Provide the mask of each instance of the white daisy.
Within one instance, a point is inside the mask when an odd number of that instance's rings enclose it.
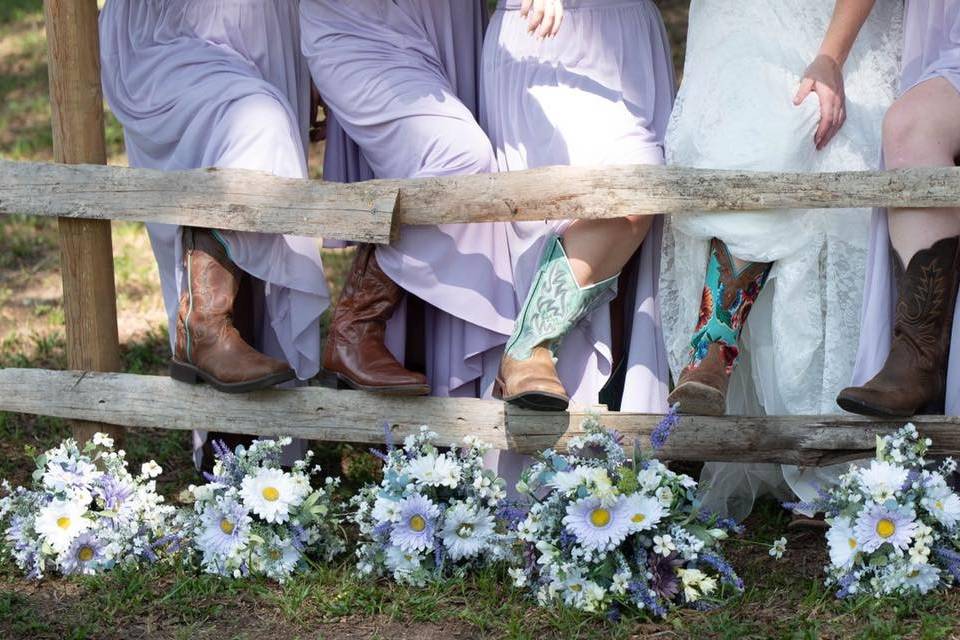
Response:
[[[88,511],[84,505],[73,502],[57,500],[41,509],[36,518],[35,529],[40,536],[58,553],[65,551],[70,545],[74,538],[85,531],[94,523],[86,517]]]
[[[860,544],[855,535],[851,518],[841,517],[832,521],[831,526],[826,535],[831,563],[836,567],[845,567],[851,564],[860,550]]]
[[[568,532],[574,535],[580,545],[585,549],[599,551],[610,550],[620,544],[630,533],[633,525],[625,507],[625,502],[622,497],[609,506],[605,506],[599,498],[590,497],[579,500],[567,506],[563,523]]]
[[[928,492],[928,494],[921,502],[922,506],[938,521],[946,527],[952,529],[960,522],[960,498],[945,485]]]
[[[401,506],[401,502],[382,496],[378,496],[373,506],[371,513],[372,518],[379,523],[388,522],[396,522],[400,519]]]
[[[282,523],[288,520],[290,508],[298,506],[305,497],[302,485],[293,481],[290,475],[278,469],[262,468],[254,475],[244,476],[241,486],[240,494],[245,507],[253,513],[269,523]]]
[[[114,439],[107,434],[100,432],[98,432],[93,435],[92,442],[95,446],[100,446],[106,448],[112,448],[114,444]]]
[[[400,547],[395,545],[390,545],[386,551],[384,560],[386,567],[398,577],[402,576],[409,575],[420,569],[422,561],[422,557],[419,553],[406,551]]]
[[[908,470],[895,464],[873,460],[869,467],[864,467],[859,470],[859,479],[866,492],[878,503],[884,502],[894,497],[896,492],[902,488],[908,477]]]
[[[302,554],[293,544],[291,540],[286,540],[274,533],[267,541],[257,546],[256,560],[264,574],[281,582],[290,576],[300,561]]]
[[[491,536],[494,532],[494,517],[485,509],[475,509],[462,502],[458,502],[447,510],[441,536],[443,543],[447,550],[451,559],[455,561],[476,556],[486,547]]]
[[[655,498],[638,494],[633,494],[625,498],[624,504],[631,523],[631,531],[634,532],[642,531],[651,529],[657,525],[662,518],[664,511],[659,501]]]
[[[159,477],[162,473],[162,468],[153,460],[151,460],[141,465],[141,475],[146,478],[154,478]]]
[[[462,472],[457,462],[444,453],[439,455],[422,455],[409,462],[407,466],[408,473],[419,483],[423,485],[436,487],[443,486],[454,489],[458,486]]]
[[[912,565],[903,577],[903,584],[907,587],[917,589],[921,594],[925,594],[938,587],[940,580],[940,570],[936,567],[930,564]]]

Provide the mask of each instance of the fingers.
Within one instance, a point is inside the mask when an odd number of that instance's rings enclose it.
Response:
[[[528,33],[535,33],[542,22],[545,14],[545,6],[548,0],[533,0],[532,7],[527,16],[528,20]]]
[[[526,18],[532,6],[533,0],[522,0],[520,11],[520,15],[525,18]]]
[[[846,110],[842,103],[841,103],[838,109],[834,112],[832,121],[829,129],[821,142],[818,146],[818,150],[825,148],[841,129],[846,119]]]
[[[794,99],[794,105],[800,105],[807,97],[812,92],[815,85],[815,80],[808,78],[803,78]]]
[[[542,39],[549,35],[553,28],[553,23],[555,15],[555,10],[556,2],[553,0],[545,0],[543,18],[535,33],[538,38]]]
[[[551,30],[549,34],[550,38],[556,36],[559,31],[564,15],[563,3],[562,0],[555,0],[555,12],[553,28]]]

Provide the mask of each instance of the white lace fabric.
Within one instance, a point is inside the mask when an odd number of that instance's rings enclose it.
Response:
[[[895,96],[902,39],[903,0],[879,0],[845,66],[848,117],[845,126],[825,150],[817,152],[812,141],[819,119],[819,104],[815,93],[798,107],[792,101],[804,70],[816,54],[833,11],[834,0],[692,0],[685,72],[667,133],[667,163],[702,168],[809,172],[865,170],[879,168],[882,118]],[[856,353],[868,238],[869,210],[814,210],[719,214],[690,213],[671,217],[665,229],[661,289],[663,324],[670,364],[675,380],[688,359],[689,341],[697,321],[710,238],[719,236],[740,259],[774,262],[768,282],[749,316],[741,342],[742,355],[728,392],[728,412],[735,414],[820,414],[837,412],[834,396],[849,383]],[[743,467],[740,481],[715,477],[714,491],[729,501],[736,487],[775,485],[768,477],[758,480]],[[752,500],[739,497],[735,511],[749,510]]]

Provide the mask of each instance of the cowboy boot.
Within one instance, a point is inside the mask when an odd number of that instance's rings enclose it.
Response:
[[[946,368],[960,273],[960,236],[938,240],[931,248],[917,252],[904,272],[899,256],[894,258],[898,287],[898,298],[892,344],[884,365],[878,374],[863,386],[843,389],[837,399],[839,406],[849,412],[870,416],[887,417],[908,417],[925,410],[941,412],[946,388]]]
[[[560,239],[555,237],[548,241],[541,263],[516,323],[514,332],[506,346],[496,383],[495,395],[514,405],[533,410],[554,411],[567,410],[569,398],[556,372],[555,357],[563,338],[580,321],[605,302],[609,301],[615,291],[618,276],[584,287],[579,286],[563,249]]]
[[[729,378],[739,354],[738,343],[746,319],[768,276],[772,264],[753,262],[738,272],[726,247],[719,239],[713,238],[698,323],[691,342],[690,362],[683,370],[675,388],[668,398],[670,405],[679,404],[679,411],[690,414],[719,416],[726,414],[726,395]]]
[[[170,367],[170,376],[177,380],[194,384],[202,380],[218,390],[228,393],[242,393],[265,388],[294,379],[295,374],[287,364],[258,352],[245,342],[233,324],[232,316],[240,279],[240,271],[229,257],[225,245],[213,230],[186,227],[182,230],[187,288],[181,296],[176,331],[175,352]]]
[[[373,244],[359,245],[347,281],[334,311],[324,352],[323,367],[328,371],[336,374],[341,383],[358,390],[381,392],[396,395],[427,395],[431,391],[424,374],[408,370],[397,361],[385,345],[386,324],[404,297],[404,291],[380,269]]]

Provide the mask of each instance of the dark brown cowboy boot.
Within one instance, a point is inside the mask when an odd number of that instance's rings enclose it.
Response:
[[[184,265],[187,275],[187,288],[181,297],[178,315],[175,351],[170,368],[170,376],[177,380],[192,383],[203,380],[218,390],[229,393],[242,393],[265,388],[294,379],[295,374],[287,364],[258,352],[245,342],[233,324],[232,315],[239,285],[239,271],[229,258],[225,247],[211,230],[186,227],[182,230],[184,247]]]
[[[739,354],[738,342],[748,315],[765,283],[771,267],[770,263],[750,263],[739,272],[725,245],[719,239],[713,238],[711,246],[698,324],[691,342],[690,362],[683,370],[675,388],[668,398],[670,405],[679,405],[678,409],[681,413],[718,416],[726,414],[726,395],[729,378]]]
[[[900,259],[893,253],[899,289],[893,338],[889,354],[881,371],[863,386],[844,389],[836,400],[843,410],[863,415],[885,417],[909,417],[926,409],[941,412],[946,386],[946,367],[960,275],[960,237],[941,239],[930,248],[916,253],[904,273]]]
[[[336,374],[341,382],[352,388],[398,395],[429,395],[430,389],[425,375],[405,369],[389,351],[384,343],[386,324],[404,297],[404,291],[381,270],[376,258],[374,245],[364,244],[358,247],[351,271],[334,312],[325,348],[323,364],[325,370]]]

